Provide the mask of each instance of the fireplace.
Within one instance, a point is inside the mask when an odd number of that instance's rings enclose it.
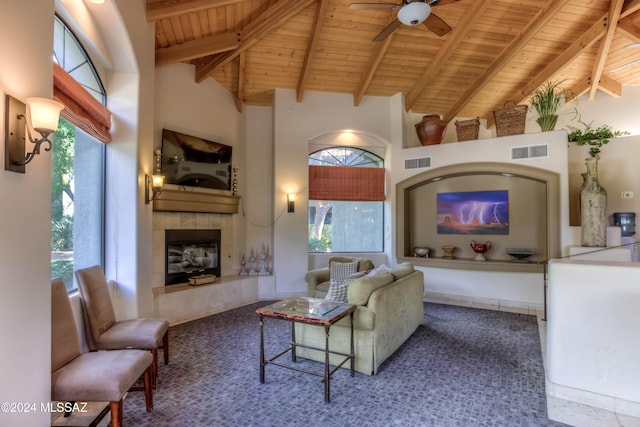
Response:
[[[191,229],[189,230],[165,230],[165,285],[175,284],[188,282],[190,276],[205,274],[213,274],[217,277],[221,277],[220,261],[221,233],[220,229]]]

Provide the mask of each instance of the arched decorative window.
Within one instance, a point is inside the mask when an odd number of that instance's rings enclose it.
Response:
[[[319,150],[309,155],[309,252],[382,252],[384,248],[383,241],[384,215],[383,217],[385,195],[384,191],[385,177],[384,160],[377,155],[357,147],[345,146],[338,146]]]
[[[61,116],[58,130],[54,135],[52,147],[52,174],[51,237],[51,277],[63,277],[68,290],[76,289],[73,272],[77,269],[91,266],[104,264],[104,172],[105,144]],[[75,85],[80,84],[102,106],[106,101],[106,93],[94,66],[85,50],[69,28],[56,15],[54,25],[54,61],[76,81],[70,81]],[[64,100],[66,110],[75,101],[72,95]]]
[[[56,16],[54,24],[54,61],[59,65],[101,103],[106,106],[106,92],[93,64],[89,58],[85,50],[72,32],[64,23],[60,18]]]

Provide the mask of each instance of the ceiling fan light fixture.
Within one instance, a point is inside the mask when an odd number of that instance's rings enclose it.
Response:
[[[410,26],[414,26],[419,24],[426,20],[429,16],[431,12],[431,6],[428,4],[421,1],[414,1],[404,6],[398,11],[397,18],[402,24]]]

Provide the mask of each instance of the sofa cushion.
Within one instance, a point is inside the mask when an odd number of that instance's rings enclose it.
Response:
[[[382,271],[372,275],[366,275],[360,278],[355,279],[348,285],[347,294],[347,301],[349,304],[362,305],[367,305],[370,295],[376,290],[392,282],[394,279],[390,273]]]
[[[357,272],[357,262],[342,263],[332,262],[330,266],[330,287],[325,299],[345,303],[347,302],[347,288],[351,280],[354,279],[349,277]]]
[[[408,262],[404,262],[404,263],[399,264],[395,267],[391,268],[389,271],[392,275],[395,281],[403,277],[408,275],[414,271],[414,265]]]

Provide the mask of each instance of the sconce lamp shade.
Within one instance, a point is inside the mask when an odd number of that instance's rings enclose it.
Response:
[[[51,99],[39,98],[27,98],[24,103],[6,94],[5,127],[5,170],[21,173],[25,173],[25,165],[32,161],[41,151],[41,145],[45,144],[44,151],[50,151],[52,142],[50,136],[57,130],[59,117],[64,105]],[[25,155],[26,141],[33,143],[33,148]]]
[[[154,175],[156,174],[152,175],[152,186],[155,188],[159,188],[163,187],[165,177],[161,175]]]
[[[57,130],[60,112],[64,107],[64,105],[54,100],[43,98],[35,98],[31,97],[26,99],[26,103],[29,108],[32,128],[42,135],[49,135]]]
[[[429,16],[431,12],[431,6],[425,2],[419,1],[414,1],[404,6],[398,11],[397,18],[402,24],[410,26],[414,26],[419,24],[426,20]]]

